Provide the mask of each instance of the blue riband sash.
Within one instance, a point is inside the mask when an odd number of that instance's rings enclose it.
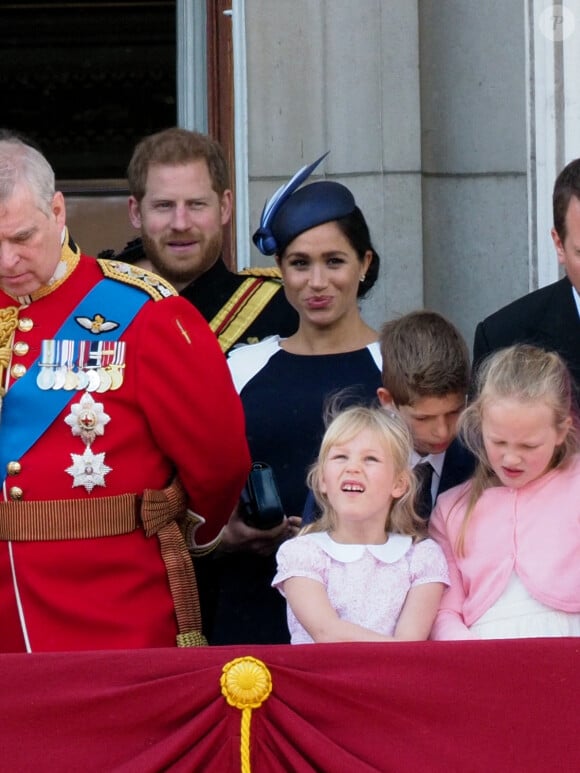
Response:
[[[64,390],[40,390],[36,384],[40,356],[29,368],[25,375],[11,386],[3,399],[0,421],[0,478],[3,482],[7,474],[6,465],[10,460],[19,460],[44,433],[72,398],[71,392]],[[81,301],[53,338],[79,341],[91,339],[117,341],[138,312],[151,296],[141,289],[104,277]],[[74,317],[94,317],[95,312],[119,324],[114,330],[96,334],[78,324]]]

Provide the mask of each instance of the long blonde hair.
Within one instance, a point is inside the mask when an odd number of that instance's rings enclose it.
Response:
[[[426,529],[423,520],[416,515],[414,508],[416,489],[416,482],[409,465],[412,443],[411,435],[403,419],[397,412],[378,407],[353,406],[340,412],[331,419],[323,438],[318,458],[309,471],[307,482],[322,513],[321,517],[313,523],[304,528],[303,533],[325,531],[333,532],[337,525],[337,515],[328,498],[321,490],[322,472],[332,446],[349,441],[366,429],[376,434],[392,458],[395,476],[402,475],[406,477],[407,489],[401,497],[392,500],[390,508],[385,514],[385,531],[409,535],[415,539],[424,538]]]
[[[459,555],[464,555],[466,531],[477,502],[487,488],[501,485],[491,466],[485,449],[482,432],[483,413],[486,405],[497,399],[510,398],[527,403],[542,402],[552,409],[555,428],[562,428],[571,416],[572,424],[563,441],[555,450],[549,469],[564,468],[580,449],[580,437],[577,413],[574,404],[571,376],[564,362],[559,355],[531,345],[519,344],[498,351],[488,357],[477,370],[476,399],[468,406],[459,419],[458,427],[463,441],[476,457],[477,463],[468,493],[467,507],[458,537],[456,548]]]

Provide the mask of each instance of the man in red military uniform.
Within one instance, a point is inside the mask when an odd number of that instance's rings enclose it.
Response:
[[[0,652],[52,651],[167,646],[203,643],[194,602],[195,582],[187,548],[211,549],[237,501],[249,468],[242,410],[216,339],[199,313],[160,278],[117,261],[96,260],[82,255],[66,231],[64,197],[54,190],[54,173],[43,155],[18,139],[5,136],[0,142],[0,471],[3,487],[0,505]]]

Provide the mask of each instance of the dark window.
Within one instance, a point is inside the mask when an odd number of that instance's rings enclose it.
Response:
[[[60,180],[75,180],[124,178],[127,164],[135,144],[143,136],[176,124],[176,0],[144,0],[140,2],[104,2],[100,0],[81,2],[46,0],[42,2],[0,2],[0,126],[22,133],[38,144],[52,164]]]

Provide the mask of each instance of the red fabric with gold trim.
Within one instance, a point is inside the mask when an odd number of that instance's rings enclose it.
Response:
[[[378,773],[412,771],[444,773],[451,771],[537,773],[578,770],[580,755],[577,709],[580,688],[579,645],[576,639],[534,639],[530,640],[364,644],[247,646],[103,653],[83,653],[0,657],[0,706],[4,767],[14,773],[24,773],[40,767],[44,773],[67,771],[133,773],[191,773],[240,773],[241,711],[228,705],[220,690],[220,675],[227,662],[247,655],[262,660],[272,675],[272,692],[259,708],[252,709],[250,725],[250,761],[252,773],[329,772]]]
[[[20,459],[21,471],[7,479],[7,489],[17,484],[26,500],[93,498],[130,492],[140,494],[146,488],[163,488],[177,472],[187,492],[191,508],[208,521],[197,532],[197,542],[208,542],[216,536],[235,505],[249,468],[242,407],[233,387],[225,359],[206,322],[188,302],[177,296],[147,302],[121,337],[126,343],[126,365],[122,387],[92,396],[110,417],[103,434],[95,439],[90,449],[96,454],[105,452],[105,464],[112,469],[105,476],[105,487],[96,486],[90,494],[81,486],[73,488],[73,478],[65,471],[71,464],[71,453],[82,455],[85,445],[64,421],[72,403],[78,403],[83,392],[70,392],[70,402],[36,444]],[[176,623],[157,538],[146,539],[141,530],[128,535],[90,540],[12,543],[16,573],[33,651],[168,646],[175,644]],[[25,341],[30,347],[26,355],[11,357],[28,368],[40,354],[41,340],[52,338],[64,320],[103,275],[96,261],[84,256],[69,278],[56,290],[21,310],[19,316],[33,320],[32,330],[15,332],[15,342]],[[6,543],[0,543],[0,651],[22,651],[24,645],[17,617]],[[16,305],[13,299],[0,292],[0,308]],[[114,309],[94,309],[114,321]],[[44,394],[38,389],[38,404]]]

